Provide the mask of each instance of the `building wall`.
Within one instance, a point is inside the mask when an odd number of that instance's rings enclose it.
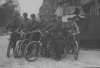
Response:
[[[80,27],[81,35],[80,33],[81,47],[97,48],[100,48],[100,15],[96,16],[98,15],[87,15],[85,19],[81,20],[80,21]]]

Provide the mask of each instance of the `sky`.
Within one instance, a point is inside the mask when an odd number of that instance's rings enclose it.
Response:
[[[34,14],[38,15],[39,11],[40,6],[41,7],[43,0],[18,0],[20,8],[20,10],[21,16],[24,12],[28,13],[28,17],[30,18],[30,15],[34,13]]]

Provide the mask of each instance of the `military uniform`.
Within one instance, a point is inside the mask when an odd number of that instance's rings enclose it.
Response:
[[[35,30],[39,28],[39,22],[35,20],[33,21],[31,20],[28,27],[30,31],[31,31]]]
[[[28,31],[28,27],[31,20],[27,18],[28,19],[22,18],[21,23],[21,30],[24,31]]]
[[[62,24],[60,23],[63,23],[56,20],[52,20],[51,23],[52,21],[52,26],[49,30],[48,28],[48,31],[51,32],[51,42],[52,40],[51,44],[53,47],[56,53],[56,58],[54,59],[61,59],[62,54],[64,54],[64,48],[66,44],[64,38],[64,32],[62,30],[61,26]]]

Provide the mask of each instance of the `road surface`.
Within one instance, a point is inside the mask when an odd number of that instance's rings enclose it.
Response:
[[[72,55],[65,56],[67,57],[65,58],[64,58],[60,61],[58,62],[53,59],[42,58],[42,57],[37,60],[38,61],[33,62],[29,62],[27,61],[23,58],[18,59],[14,59],[13,54],[14,53],[12,53],[10,58],[7,58],[6,55],[8,42],[7,38],[9,38],[9,36],[0,36],[0,68],[76,68],[91,67],[100,67],[100,51],[86,50],[80,50],[79,55],[79,57],[77,61],[74,60]]]

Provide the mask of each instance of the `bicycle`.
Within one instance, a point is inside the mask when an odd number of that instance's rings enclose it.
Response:
[[[78,59],[79,47],[78,40],[77,42],[76,35],[79,33],[76,33],[72,36],[74,36],[74,57],[76,61]]]
[[[36,37],[34,36],[34,32],[31,37],[32,40],[31,41],[25,48],[24,55],[26,60],[30,62],[36,61],[43,53],[43,46],[42,37],[48,34],[43,33],[40,31],[36,31],[36,32],[38,39],[34,40],[32,38]],[[48,41],[47,42],[48,44]],[[46,43],[46,45],[47,45],[47,44]]]
[[[72,40],[71,40],[73,48],[70,49],[73,50],[74,53],[73,53],[75,61],[76,60],[78,59],[79,47],[79,46],[76,36],[77,35],[80,33],[69,33],[69,37],[71,36],[72,38]],[[68,52],[68,54],[70,50],[69,48]],[[70,38],[67,39],[69,40]],[[69,44],[69,46],[70,46],[70,45]]]
[[[21,32],[21,39],[17,42],[14,52],[16,57],[20,57],[24,56],[24,50],[26,46],[30,41],[29,40],[30,37],[29,37],[31,34],[31,32],[26,33],[21,31],[20,34]]]
[[[8,38],[9,42],[7,49],[7,57],[11,57],[9,56],[10,54],[10,49],[13,49],[13,55],[14,53],[15,48],[16,44],[16,43],[19,39],[20,38],[20,34],[17,32],[10,32],[10,38],[9,40]],[[15,57],[15,56],[14,55],[14,57]]]

